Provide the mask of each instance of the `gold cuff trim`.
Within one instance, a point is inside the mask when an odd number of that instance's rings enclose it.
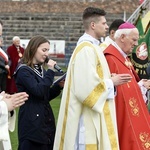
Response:
[[[92,108],[98,100],[99,98],[105,90],[105,86],[103,82],[99,84],[98,84],[96,88],[95,86],[95,88],[91,93],[83,102],[83,104],[88,106]]]

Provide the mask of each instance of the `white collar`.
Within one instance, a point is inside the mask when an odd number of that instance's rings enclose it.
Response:
[[[100,43],[101,42],[90,35],[86,33],[84,33],[79,39],[77,43],[78,46],[81,42],[86,41],[88,41],[95,45],[99,45]]]

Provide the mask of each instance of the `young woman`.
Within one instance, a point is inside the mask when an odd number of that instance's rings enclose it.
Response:
[[[18,150],[53,150],[53,145],[55,133],[55,122],[54,117],[51,106],[50,107],[49,101],[53,99],[59,95],[63,86],[63,82],[58,85],[52,86],[53,81],[55,72],[54,71],[54,66],[56,63],[55,61],[51,60],[48,61],[47,66],[48,70],[46,71],[43,67],[45,61],[48,56],[48,52],[50,48],[50,44],[48,40],[42,36],[35,36],[30,40],[28,45],[25,51],[23,56],[22,63],[19,65],[15,75],[16,83],[19,92],[26,92],[29,96],[28,101],[21,107],[19,111],[18,126],[18,131],[19,145]]]

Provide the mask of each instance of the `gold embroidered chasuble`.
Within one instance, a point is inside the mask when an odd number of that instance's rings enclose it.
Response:
[[[121,54],[114,46],[110,45],[104,52],[105,55],[110,68],[111,73],[115,73],[119,74],[123,73],[127,73],[131,74],[132,78],[131,82],[116,87],[117,94],[115,100],[116,104],[117,122],[118,129],[119,141],[120,150],[150,150],[150,119],[148,111],[145,104],[139,87],[137,83],[137,78],[132,70],[133,69],[132,64],[125,59]]]
[[[109,88],[106,84],[106,80],[110,80],[110,74],[107,63],[103,54],[99,47],[94,45],[89,42],[83,42],[77,46],[73,53],[68,67],[66,79],[62,97],[61,102],[56,131],[54,146],[54,150],[73,150],[77,149],[80,144],[85,146],[85,150],[119,150],[118,143],[116,123],[115,104],[113,99],[106,100],[109,93],[109,89],[114,89],[112,82]],[[79,128],[81,117],[83,122],[83,128]],[[84,138],[83,140],[78,137],[78,133],[82,134]]]

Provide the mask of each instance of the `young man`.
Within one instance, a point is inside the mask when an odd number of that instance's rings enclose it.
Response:
[[[126,83],[131,79],[131,76],[127,74],[118,75],[111,77],[106,60],[99,46],[100,42],[99,41],[100,37],[105,36],[108,26],[106,22],[105,15],[105,11],[98,8],[89,7],[84,10],[83,15],[83,23],[85,31],[84,35],[79,38],[77,45],[72,55],[67,72],[67,75],[63,92],[60,109],[58,120],[56,133],[54,146],[54,150],[83,150],[87,149],[92,150],[104,150],[119,149],[118,143],[116,123],[116,119],[114,97],[114,85]]]
[[[139,79],[131,63],[128,58],[128,56],[132,51],[134,47],[138,44],[139,34],[138,30],[135,26],[127,22],[121,25],[120,25],[118,29],[115,34],[115,41],[114,45],[112,45],[108,46],[104,52],[110,69],[111,73],[121,74],[122,73],[127,73],[131,75],[132,77],[131,81],[126,84],[116,87],[117,94],[115,98],[116,105],[117,121],[119,140],[120,149],[123,150],[145,150],[150,148],[149,144],[150,132],[150,120],[148,111],[144,102],[142,94],[140,88],[138,84]],[[142,80],[141,88],[150,88],[150,81],[144,80]]]

